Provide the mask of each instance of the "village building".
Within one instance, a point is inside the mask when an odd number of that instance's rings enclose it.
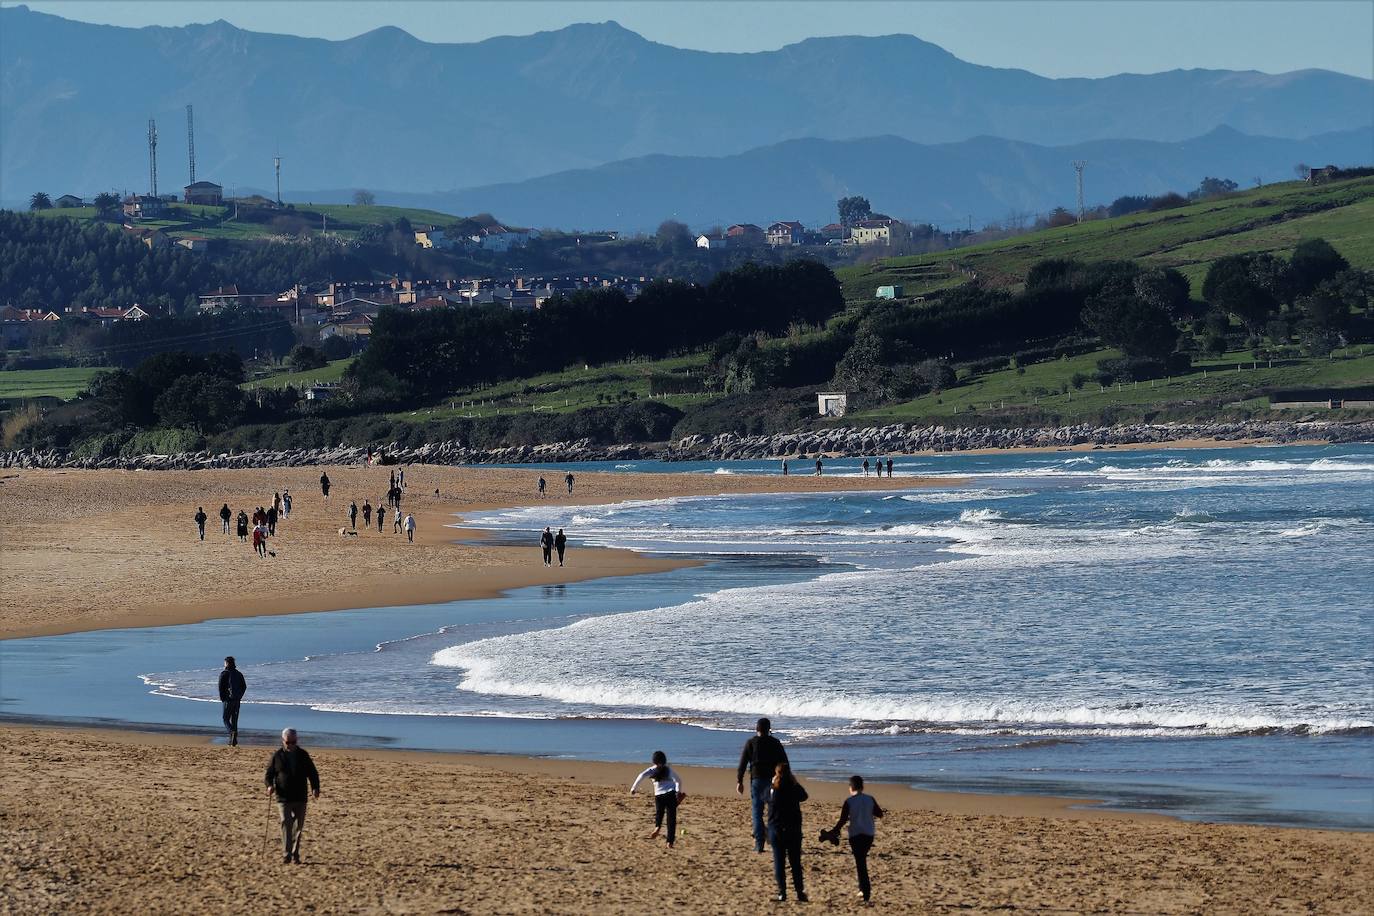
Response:
[[[184,187],[184,202],[188,204],[219,206],[223,204],[223,187],[210,181],[198,181]]]
[[[720,250],[728,248],[729,244],[729,239],[724,236],[715,236],[703,234],[698,236],[695,241],[696,247],[700,249],[713,250]]]
[[[874,219],[857,222],[851,229],[851,237],[854,244],[865,245],[873,244],[890,245],[893,239],[895,221],[890,219]]]
[[[83,198],[68,194],[58,197],[54,203],[55,208],[79,208],[87,206]]]
[[[752,247],[764,245],[766,241],[766,234],[762,228],[754,224],[736,224],[727,228],[726,235],[733,247]]]
[[[767,232],[767,242],[770,247],[788,247],[804,244],[806,231],[804,226],[799,222],[793,221],[780,221],[769,225]]]
[[[160,218],[166,214],[167,210],[166,202],[160,198],[148,195],[133,195],[124,199],[122,206],[124,215],[131,219],[155,219]]]
[[[19,308],[11,306],[2,306],[0,310],[0,327],[3,327],[3,337],[6,347],[21,347],[27,344],[35,327],[45,322],[61,321],[61,315],[54,310],[43,308]]]

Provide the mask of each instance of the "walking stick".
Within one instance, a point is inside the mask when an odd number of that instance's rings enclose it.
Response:
[[[263,851],[264,855],[268,852],[271,832],[272,820],[271,814],[272,800],[270,793],[267,797],[268,805],[268,811],[267,828],[264,837]]]

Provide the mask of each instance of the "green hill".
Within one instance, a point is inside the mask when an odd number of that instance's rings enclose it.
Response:
[[[871,301],[879,285],[901,284],[907,296],[920,296],[969,281],[972,277],[993,285],[1015,287],[1022,284],[1030,267],[1044,258],[1066,258],[1082,260],[1132,259],[1148,265],[1178,268],[1191,282],[1196,297],[1210,262],[1222,256],[1242,252],[1290,253],[1299,240],[1324,237],[1356,267],[1374,269],[1374,178],[1362,178],[1316,186],[1295,182],[1272,185],[1165,211],[1134,214],[1025,234],[1001,241],[927,255],[881,259],[873,264],[837,270],[848,302]]]

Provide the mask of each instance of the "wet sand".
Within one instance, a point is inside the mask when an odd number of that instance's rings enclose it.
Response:
[[[274,817],[261,782],[269,746],[209,746],[197,738],[11,727],[0,729],[0,899],[6,913],[262,913],[304,910],[327,913],[752,913],[785,908],[772,902],[771,856],[752,852],[747,801],[732,795],[733,772],[683,768],[688,797],[680,809],[681,834],[674,850],[650,838],[652,800],[625,792],[639,766],[379,751],[316,750],[324,794],[309,807],[300,866],[282,865]],[[1069,811],[1053,800],[918,793],[875,785],[872,792],[887,809],[871,859],[875,908],[893,912],[1312,913],[1374,912],[1374,835],[1183,822]],[[849,850],[817,843],[814,832],[833,823],[843,789],[802,777],[813,797],[805,806],[804,868],[812,913],[860,910]]]

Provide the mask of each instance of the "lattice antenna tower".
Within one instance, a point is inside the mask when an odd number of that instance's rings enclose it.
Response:
[[[1087,164],[1087,160],[1076,160],[1072,163],[1076,173],[1077,197],[1077,222],[1081,223],[1084,217],[1085,210],[1083,177],[1085,167]]]
[[[188,148],[188,167],[189,179],[188,184],[195,184],[196,180],[196,162],[195,157],[194,134],[193,107],[191,104],[186,104],[186,113]]]
[[[158,194],[157,183],[157,159],[156,155],[157,141],[157,132],[154,118],[150,118],[148,122],[148,132],[147,136],[149,151],[149,180],[150,196],[156,198]]]
[[[279,154],[274,157],[274,163],[276,182],[276,201],[279,207],[281,204],[281,187],[280,176],[281,158]]]

